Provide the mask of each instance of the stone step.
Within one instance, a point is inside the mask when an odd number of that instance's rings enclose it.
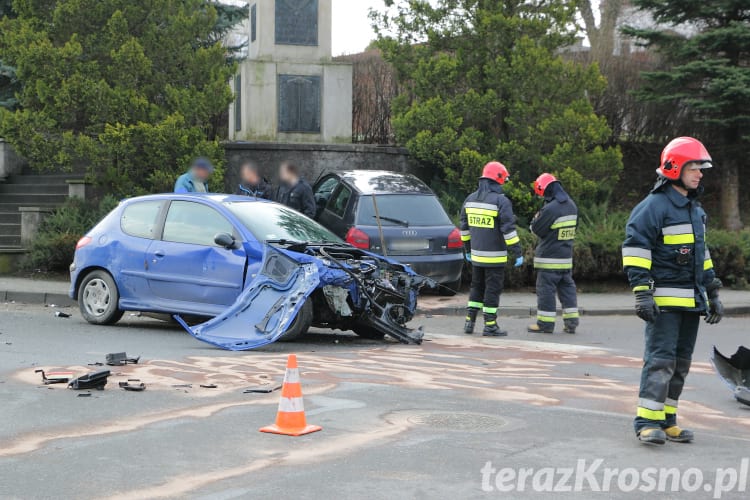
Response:
[[[68,195],[68,185],[63,183],[50,183],[0,183],[0,199],[2,199],[5,194],[43,194],[64,195]]]
[[[4,223],[0,222],[0,235],[16,235],[21,236],[21,226],[20,222],[18,223]]]
[[[20,226],[21,220],[21,215],[16,208],[16,211],[12,212],[0,212],[0,223],[7,224],[7,223],[12,224],[19,224]]]
[[[67,194],[43,194],[33,193],[17,194],[15,193],[11,194],[3,193],[0,197],[0,204],[11,204],[19,206],[31,206],[31,207],[43,205],[58,205],[64,203],[67,198]]]
[[[31,206],[45,208],[52,210],[59,207],[59,203],[38,203],[31,205],[24,203],[4,203],[4,199],[0,197],[0,213],[18,213],[20,217],[19,207]]]
[[[20,234],[16,235],[7,235],[0,233],[0,247],[21,247],[21,238]]]
[[[79,174],[47,174],[26,173],[22,174],[13,174],[8,177],[5,182],[11,184],[20,183],[20,184],[41,182],[42,183],[57,183],[64,184],[68,180],[84,179],[84,176]]]

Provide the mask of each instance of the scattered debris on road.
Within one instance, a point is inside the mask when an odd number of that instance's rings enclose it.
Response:
[[[144,391],[146,389],[146,385],[138,379],[129,379],[124,382],[119,382],[119,387],[127,391],[140,392]]]
[[[71,314],[65,313],[61,311],[56,311],[55,313],[55,317],[62,318],[70,318],[71,316]]]
[[[121,366],[129,364],[139,364],[140,356],[136,358],[129,358],[125,352],[120,352],[118,353],[110,353],[106,355],[106,364],[110,366]]]
[[[69,371],[63,371],[49,372],[45,373],[45,371],[41,369],[37,369],[34,373],[41,373],[43,383],[46,385],[55,384],[67,383],[74,378],[74,373]]]
[[[110,375],[110,370],[102,370],[95,372],[91,372],[73,380],[68,385],[68,387],[74,390],[79,390],[92,389],[103,390],[107,383],[107,379]]]

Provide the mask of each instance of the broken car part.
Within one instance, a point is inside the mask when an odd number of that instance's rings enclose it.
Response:
[[[293,331],[305,330],[310,326],[354,331],[365,338],[388,335],[405,344],[420,344],[424,333],[421,329],[411,330],[405,326],[414,316],[419,292],[423,286],[435,286],[434,281],[415,274],[410,268],[346,244],[331,243],[319,244],[280,240],[272,243],[286,248],[267,244],[261,269],[253,281],[240,295],[235,303],[218,316],[202,324],[191,327],[179,315],[174,317],[190,334],[203,341],[228,350],[245,350],[252,349],[283,339]]]
[[[79,390],[92,389],[103,390],[107,383],[107,379],[110,375],[110,370],[103,370],[95,372],[90,372],[69,382],[68,387],[75,390]]]
[[[45,371],[41,369],[37,369],[34,373],[41,373],[42,377],[42,380],[45,385],[67,383],[74,377],[74,372],[66,371],[45,372]]]
[[[138,364],[140,357],[134,358],[129,358],[125,352],[121,352],[119,353],[111,353],[107,354],[105,359],[107,365],[112,366],[120,366],[128,364]]]
[[[750,406],[750,350],[744,346],[740,346],[736,352],[730,357],[723,356],[714,345],[713,354],[711,358],[711,362],[720,378],[724,381],[733,392],[736,400]]]
[[[144,391],[146,388],[145,384],[140,381],[140,379],[128,379],[128,381],[123,382],[119,382],[119,387],[127,391],[131,391],[138,392]]]

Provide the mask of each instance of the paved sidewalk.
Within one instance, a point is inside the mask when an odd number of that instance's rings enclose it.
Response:
[[[68,306],[76,304],[68,296],[69,282],[7,277],[0,277],[0,302],[10,302],[64,306]],[[634,300],[632,294],[625,292],[613,293],[579,293],[579,305],[582,315],[592,316],[634,314]],[[467,293],[461,293],[453,297],[445,297],[429,294],[421,296],[419,302],[419,311],[424,314],[441,315],[464,315],[467,299]],[[501,301],[500,314],[511,316],[533,316],[536,312],[536,297],[533,293],[511,291],[503,294]],[[723,289],[720,294],[728,315],[741,315],[750,314],[750,291]]]

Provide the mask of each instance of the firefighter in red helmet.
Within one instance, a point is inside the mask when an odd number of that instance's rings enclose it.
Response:
[[[668,440],[676,442],[691,442],[694,433],[677,425],[678,404],[690,367],[701,315],[710,324],[717,324],[723,317],[723,307],[719,298],[720,280],[716,278],[711,257],[706,242],[706,214],[698,201],[704,169],[712,168],[712,158],[702,143],[694,138],[680,137],[670,142],[662,153],[656,185],[648,196],[633,209],[628,222],[622,250],[624,268],[635,296],[636,314],[646,322],[644,363],[641,376],[638,405],[634,425],[636,434],[643,443],[663,444]]]
[[[534,256],[534,267],[537,273],[536,285],[537,301],[537,323],[528,326],[528,332],[553,334],[556,318],[556,295],[559,296],[562,306],[564,329],[565,333],[574,334],[579,324],[576,285],[572,277],[573,261],[573,248],[577,225],[578,215],[577,206],[565,191],[556,177],[546,172],[538,177],[534,183],[534,192],[544,199],[544,205],[531,222],[530,229],[539,239]]]
[[[516,256],[515,266],[520,267],[523,263],[520,240],[516,231],[516,218],[513,212],[511,201],[503,194],[502,186],[510,175],[504,165],[498,162],[490,162],[484,167],[477,191],[469,195],[463,206],[461,214],[461,235],[464,242],[467,258],[472,264],[472,281],[464,333],[473,334],[478,313],[482,309],[484,316],[483,336],[504,336],[508,334],[497,325],[497,316],[499,301],[503,288],[505,267],[508,261],[508,249]]]

